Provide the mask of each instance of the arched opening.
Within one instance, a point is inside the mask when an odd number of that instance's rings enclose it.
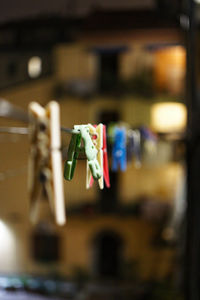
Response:
[[[34,229],[31,236],[31,247],[32,257],[33,257],[35,261],[45,263],[53,263],[59,261],[60,257],[60,237],[52,226],[44,222],[43,223],[39,223]]]
[[[121,274],[121,268],[123,261],[123,243],[122,239],[119,234],[111,230],[104,230],[97,234],[93,241],[93,249],[94,253],[93,260],[93,264],[94,272],[97,277],[104,278],[119,278]]]

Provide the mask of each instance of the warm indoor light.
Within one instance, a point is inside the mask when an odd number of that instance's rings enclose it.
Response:
[[[182,131],[185,129],[187,116],[186,108],[184,104],[172,102],[166,102],[164,103],[159,103],[152,105],[151,112],[151,124],[153,129],[157,132],[165,133],[178,132]]]
[[[180,95],[184,87],[185,78],[186,62],[186,49],[182,46],[172,46],[168,47],[159,49],[155,52],[154,77],[156,89],[161,92],[165,92],[167,91],[171,94],[176,95]]]
[[[40,57],[36,56],[35,56],[31,58],[30,58],[28,62],[28,73],[31,78],[35,78],[39,77],[42,71],[42,61]]]

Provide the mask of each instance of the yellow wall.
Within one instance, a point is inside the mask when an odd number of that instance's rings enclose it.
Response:
[[[87,45],[81,44],[76,44],[71,46],[71,45],[67,46],[63,45],[58,46],[55,51],[55,66],[57,66],[55,70],[57,79],[65,81],[76,79],[89,79],[95,77],[97,65],[97,60],[95,55],[91,53]]]
[[[153,67],[154,60],[154,56],[151,52],[146,50],[143,43],[138,43],[136,44],[131,44],[125,52],[120,55],[120,74],[122,78],[128,78],[132,75],[137,73],[144,69],[150,68]]]
[[[84,217],[80,218],[72,218],[69,222],[65,237],[66,247],[67,250],[65,254],[66,258],[66,265],[65,267],[67,271],[73,270],[77,265],[90,272],[92,271],[93,266],[92,255],[93,257],[92,246],[92,242],[95,237],[100,231],[105,229],[112,230],[117,233],[122,237],[124,244],[123,255],[126,262],[136,259],[140,262],[138,267],[140,276],[143,278],[159,277],[163,273],[167,273],[169,269],[169,261],[174,252],[170,251],[166,251],[164,258],[166,265],[163,272],[163,266],[162,255],[164,251],[160,250],[154,250],[151,245],[151,242],[156,228],[147,222],[129,217],[107,217],[97,216],[93,218]],[[158,258],[162,264],[159,267],[158,263]],[[155,268],[157,269],[155,273]]]
[[[142,195],[147,195],[150,197],[156,198],[160,201],[170,202],[173,204],[178,182],[178,178],[182,175],[183,169],[181,165],[176,163],[170,163],[158,166],[149,166],[145,165],[138,169],[134,167],[133,163],[129,165],[127,171],[121,177],[121,184],[120,195],[124,202],[128,203],[132,202]]]

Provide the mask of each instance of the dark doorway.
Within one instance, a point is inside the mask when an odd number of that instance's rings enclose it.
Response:
[[[99,190],[99,208],[101,213],[112,213],[117,211],[118,207],[118,179],[119,177],[117,172],[112,172],[111,168],[109,172],[110,178],[110,188],[104,188],[103,190]],[[114,122],[114,123],[119,121],[120,119],[120,115],[118,111],[116,110],[112,110],[108,111],[102,111],[100,112],[98,117],[99,121],[107,126],[110,123]],[[108,153],[112,153],[112,146],[108,139],[107,141]]]
[[[50,228],[45,224],[39,224],[35,229],[32,234],[31,237],[31,247],[32,257],[33,257],[35,261],[46,263],[56,262],[59,261],[60,257],[60,238],[56,232]]]
[[[94,246],[93,244],[95,256],[94,257],[94,265],[96,276],[102,278],[120,278],[122,261],[123,261],[122,253],[122,249],[123,243],[121,237],[116,233],[112,231],[107,230],[100,232],[97,236],[94,241]]]
[[[104,93],[105,92],[109,92],[114,90],[115,89],[116,89],[119,79],[118,64],[118,56],[119,56],[118,52],[110,53],[111,52],[106,53],[108,52],[99,54],[100,67],[99,72],[99,91]]]

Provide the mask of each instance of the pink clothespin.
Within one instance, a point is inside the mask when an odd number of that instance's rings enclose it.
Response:
[[[103,153],[103,177],[106,184],[107,188],[110,188],[110,184],[109,171],[108,159],[107,148],[106,129],[106,125],[103,125],[103,145],[102,149]],[[90,182],[90,187],[92,187],[94,180],[92,176]],[[97,125],[92,125],[95,127],[97,127]],[[96,138],[94,135],[94,139]]]

